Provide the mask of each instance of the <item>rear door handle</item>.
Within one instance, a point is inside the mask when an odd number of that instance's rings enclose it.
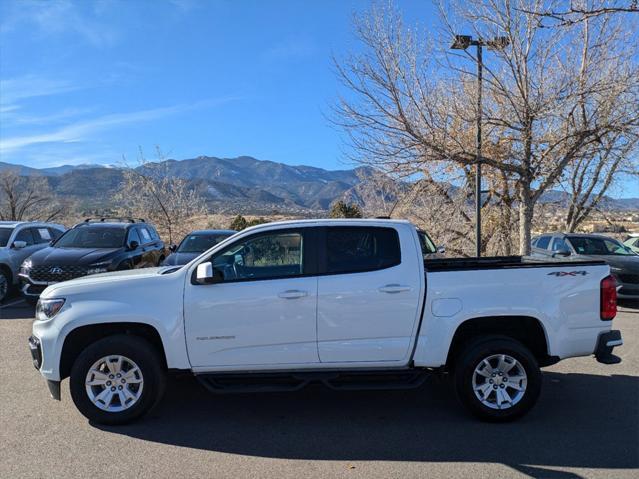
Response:
[[[397,284],[387,284],[387,285],[380,287],[379,290],[381,292],[392,294],[409,291],[413,288],[409,286]]]
[[[281,298],[288,299],[293,299],[300,298],[304,297],[308,295],[308,291],[296,290],[287,290],[282,292],[281,292],[277,295]]]

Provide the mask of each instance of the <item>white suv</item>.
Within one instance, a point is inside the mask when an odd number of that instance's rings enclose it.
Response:
[[[28,222],[0,221],[0,303],[4,300],[12,288],[18,284],[18,273],[21,263],[34,253],[48,245],[51,241],[56,239],[67,229],[63,226],[58,224],[39,222]]]

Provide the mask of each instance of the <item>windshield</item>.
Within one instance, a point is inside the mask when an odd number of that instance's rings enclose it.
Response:
[[[124,246],[126,232],[126,228],[115,227],[111,228],[107,227],[81,227],[68,230],[53,246],[60,248],[118,248]]]
[[[230,234],[223,234],[217,233],[215,234],[197,234],[187,235],[180,244],[176,252],[185,253],[201,253],[209,249],[232,235]]]
[[[605,238],[585,237],[567,237],[575,250],[578,254],[589,255],[635,255],[627,249],[620,243],[612,239]]]
[[[13,228],[9,228],[3,227],[4,228],[0,228],[0,247],[6,247],[9,239],[13,230]]]

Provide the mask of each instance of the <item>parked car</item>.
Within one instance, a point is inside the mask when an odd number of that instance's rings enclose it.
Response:
[[[618,294],[619,298],[628,299],[639,299],[639,256],[629,248],[616,239],[602,235],[569,233],[570,234],[556,233],[542,235],[533,239],[532,244],[532,255],[548,258],[555,258],[583,260],[601,260],[610,265],[611,271],[620,288]]]
[[[632,250],[636,253],[639,254],[639,234],[631,234],[629,238],[625,240],[624,245],[631,249]]]
[[[101,218],[99,219],[88,219],[69,230],[61,236],[48,247],[34,253],[22,263],[19,274],[22,285],[22,293],[29,302],[35,302],[43,290],[49,285],[84,276],[105,272],[157,266],[165,259],[165,247],[154,227],[142,220]]]
[[[0,303],[4,300],[13,288],[19,285],[19,267],[25,259],[35,252],[47,246],[51,241],[56,239],[63,234],[66,229],[63,225],[41,222],[24,222],[0,221]]]
[[[182,265],[186,264],[201,254],[237,232],[234,230],[199,230],[192,232],[185,236],[178,246],[172,244],[170,248],[171,254],[164,260],[163,265],[169,266]]]
[[[134,420],[150,410],[162,398],[167,370],[190,372],[211,392],[296,390],[312,382],[320,382],[334,389],[413,388],[423,383],[434,370],[451,372],[460,401],[483,420],[504,421],[520,417],[535,405],[542,385],[540,368],[569,357],[594,355],[599,362],[610,364],[621,361],[611,351],[622,343],[620,332],[611,329],[616,310],[616,288],[608,265],[601,261],[561,262],[530,261],[521,257],[423,260],[417,229],[405,220],[296,220],[265,224],[243,230],[181,268],[165,268],[106,274],[49,286],[41,295],[29,343],[34,365],[46,380],[53,398],[60,400],[60,381],[70,376],[71,397],[82,414],[96,423],[119,424]]]

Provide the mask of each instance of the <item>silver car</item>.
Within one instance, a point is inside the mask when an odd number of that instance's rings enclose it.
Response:
[[[639,299],[639,256],[629,248],[616,239],[602,235],[592,234],[566,233],[550,233],[535,237],[532,241],[532,256],[568,260],[603,260],[610,266],[611,272],[615,278],[619,287],[618,298],[635,300]]]
[[[49,245],[50,242],[58,238],[67,229],[63,226],[58,224],[39,222],[24,222],[0,221],[0,303],[6,298],[12,288],[18,285],[18,274],[21,263],[35,252]]]

